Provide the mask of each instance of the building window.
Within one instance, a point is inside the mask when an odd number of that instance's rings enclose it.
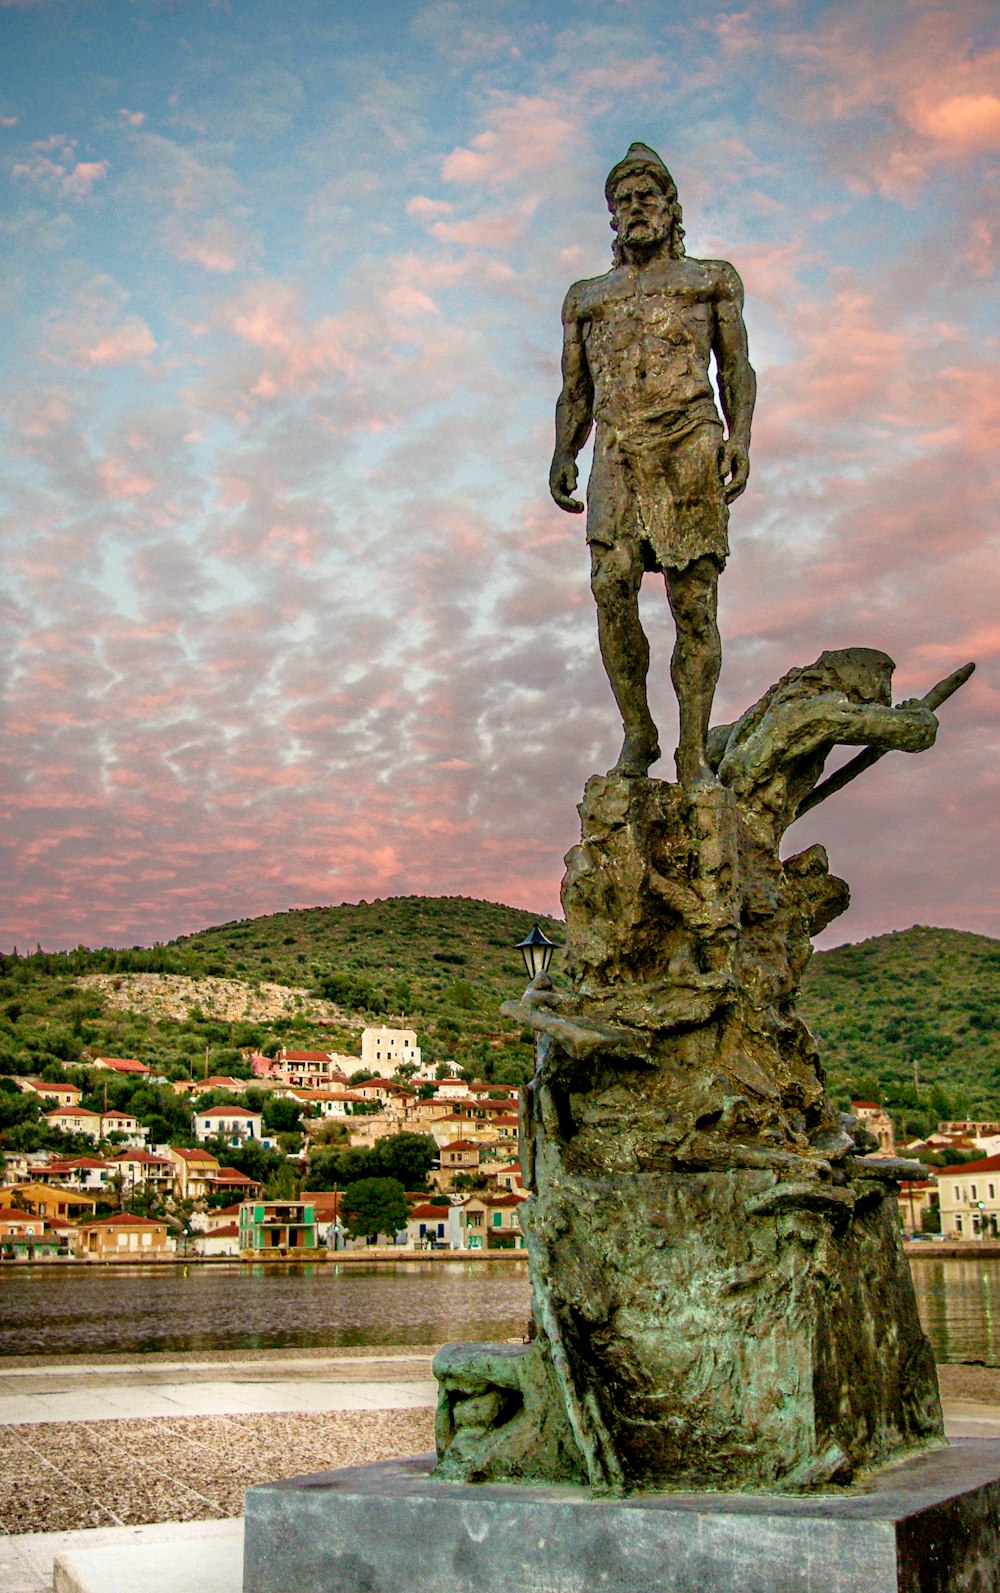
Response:
[[[502,1212],[496,1211],[493,1215],[493,1225],[496,1229],[502,1226]]]
[[[995,1198],[995,1187],[993,1183],[989,1183],[988,1188],[988,1196],[991,1200]]]
[[[971,1197],[973,1200],[977,1199],[977,1187],[974,1183],[971,1186]]]
[[[963,1219],[961,1214],[956,1214],[955,1219],[955,1230],[957,1234],[961,1235],[963,1231]]]
[[[954,1198],[957,1202],[961,1197],[960,1187],[956,1185],[953,1188]]]

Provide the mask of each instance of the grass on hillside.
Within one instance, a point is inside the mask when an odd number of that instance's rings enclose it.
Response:
[[[561,923],[505,906],[463,898],[406,897],[334,907],[305,909],[223,924],[154,948],[0,958],[0,1072],[36,1072],[78,1061],[82,1052],[136,1056],[170,1073],[241,1072],[240,1047],[272,1049],[278,1044],[357,1052],[364,1023],[408,1023],[431,1061],[452,1057],[474,1072],[506,1081],[525,1077],[533,1059],[531,1039],[500,1018],[499,1004],[523,990],[524,976],[514,945],[537,922],[554,941],[563,939]],[[1000,1116],[1000,942],[973,933],[917,927],[816,954],[803,982],[799,1011],[818,1037],[831,1092],[841,1102],[852,1095],[877,1099],[894,1111],[903,1132],[923,1133],[944,1116]],[[264,981],[307,990],[335,1002],[337,1015],[321,1024],[300,1014],[271,1022],[221,1021],[194,1010],[185,1021],[111,1010],[98,991],[79,987],[76,976],[96,971],[157,972],[242,979],[253,989]]]

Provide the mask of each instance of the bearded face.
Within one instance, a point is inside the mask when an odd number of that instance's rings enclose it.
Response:
[[[640,172],[623,176],[614,189],[612,205],[612,228],[617,236],[616,256],[623,258],[630,254],[649,256],[665,250],[669,255],[678,252],[674,247],[679,213],[676,197],[667,195],[660,184],[651,175]]]

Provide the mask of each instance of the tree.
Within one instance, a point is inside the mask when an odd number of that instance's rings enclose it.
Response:
[[[405,1189],[418,1189],[424,1187],[427,1173],[438,1154],[436,1143],[432,1136],[406,1132],[402,1132],[378,1140],[373,1148],[378,1172],[387,1177],[398,1179]]]
[[[272,1095],[265,1100],[263,1111],[263,1120],[266,1127],[271,1131],[283,1133],[293,1133],[301,1130],[303,1111],[301,1103],[286,1097],[276,1097]]]
[[[409,1210],[403,1186],[394,1178],[365,1178],[350,1184],[345,1191],[340,1207],[351,1237],[377,1236],[381,1233],[392,1235],[406,1226]]]
[[[329,1190],[340,1184],[339,1165],[340,1153],[337,1149],[319,1146],[310,1149],[306,1172],[302,1183],[303,1190]]]
[[[333,1118],[326,1118],[316,1123],[309,1136],[310,1144],[319,1147],[329,1148],[333,1146],[346,1147],[349,1140],[349,1133],[346,1123]]]

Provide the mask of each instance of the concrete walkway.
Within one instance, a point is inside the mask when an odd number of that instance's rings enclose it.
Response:
[[[132,1363],[111,1367],[93,1363],[44,1369],[6,1370],[0,1372],[0,1424],[97,1421],[164,1417],[417,1408],[436,1403],[436,1385],[431,1377],[429,1356],[402,1356],[391,1358],[269,1361],[261,1363],[166,1363],[153,1369]]]
[[[297,1359],[251,1363],[196,1362],[40,1368],[0,1372],[0,1421],[36,1424],[54,1421],[143,1418],[156,1416],[402,1409],[433,1404],[436,1392],[427,1358],[416,1355],[304,1361]],[[0,1536],[0,1588],[5,1593],[242,1593],[242,1520],[237,1518],[95,1528],[86,1531]],[[1000,1407],[957,1400],[945,1402],[946,1431],[950,1437],[1000,1437]]]

